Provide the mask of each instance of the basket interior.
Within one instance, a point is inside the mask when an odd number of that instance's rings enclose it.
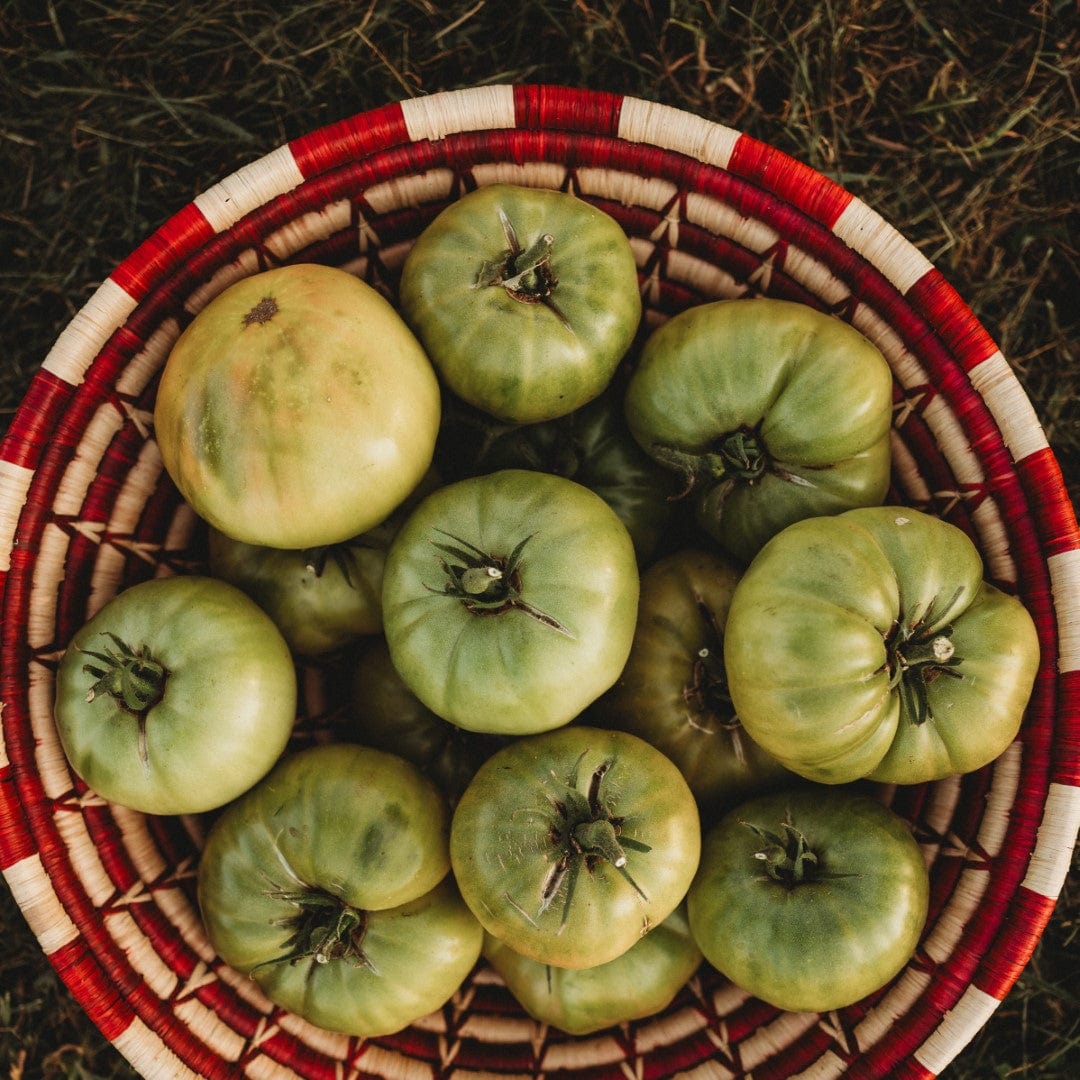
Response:
[[[966,306],[928,262],[871,209],[813,170],[730,129],[649,102],[557,87],[488,87],[388,105],[296,140],[226,179],[177,214],[118,267],[57,341],[13,423],[0,453],[5,539],[0,866],[48,956],[109,1039],[146,1075],[442,1076],[570,1074],[583,1077],[862,1075],[936,1075],[983,1025],[1020,974],[1060,892],[1077,826],[1076,711],[1076,524],[1053,453],[1008,364]],[[205,939],[194,904],[194,874],[207,819],[151,818],[102,802],[70,773],[52,725],[52,683],[58,659],[73,632],[116,591],[151,576],[196,571],[204,565],[204,531],[163,471],[151,424],[156,379],[177,333],[214,296],[240,277],[293,260],[343,266],[394,299],[398,272],[414,238],[443,207],[474,187],[508,181],[569,191],[609,212],[630,236],[639,266],[647,330],[691,304],[722,297],[765,295],[797,300],[846,318],[879,346],[894,372],[893,500],[927,510],[966,530],[983,552],[989,579],[1025,600],[1038,625],[1044,659],[1022,734],[998,761],[974,774],[884,794],[913,825],[932,873],[931,911],[922,943],[910,964],[888,987],[857,1005],[826,1016],[785,1014],[749,997],[704,966],[663,1015],[582,1039],[531,1022],[484,964],[444,1009],[396,1036],[366,1041],[323,1032],[266,1002],[255,985],[222,965]],[[302,699],[294,745],[347,737],[339,667],[331,660],[300,664]]]

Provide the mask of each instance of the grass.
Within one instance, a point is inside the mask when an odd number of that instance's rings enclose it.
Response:
[[[1040,414],[1075,501],[1080,503],[1080,377],[1077,237],[1080,43],[1072,0],[943,0],[928,6],[913,0],[670,0],[521,0],[511,8],[491,0],[446,5],[417,0],[350,3],[287,0],[6,0],[0,9],[0,252],[0,414],[5,425],[55,336],[113,267],[153,229],[212,183],[297,134],[389,100],[482,83],[541,80],[626,92],[693,111],[766,140],[835,178],[880,211],[940,267],[1000,344]],[[949,1071],[955,1078],[1024,1077],[1052,1080],[1080,1074],[1078,889],[1070,882],[1044,940],[1009,998]],[[127,1076],[125,1063],[88,1025],[46,963],[4,888],[0,888],[0,1073],[7,1077]]]

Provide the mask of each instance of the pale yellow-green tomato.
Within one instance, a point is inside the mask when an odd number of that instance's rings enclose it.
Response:
[[[387,299],[345,270],[314,264],[293,264],[258,274],[233,284],[201,310],[177,340],[165,364],[157,394],[154,422],[165,468],[188,503],[214,527],[238,540],[287,550],[342,542],[382,522],[416,487],[430,465],[442,413],[437,377],[422,347]]]

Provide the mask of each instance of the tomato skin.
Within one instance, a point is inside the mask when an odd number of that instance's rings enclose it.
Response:
[[[467,402],[496,417],[516,423],[538,422],[569,413],[603,391],[635,336],[642,312],[635,259],[626,235],[613,218],[581,198],[559,191],[498,184],[476,189],[444,209],[418,237],[403,266],[399,291],[400,307],[450,389]],[[552,237],[549,267],[555,281],[549,302],[516,299],[502,284],[480,284],[485,268],[501,262],[511,249],[506,222],[524,250],[546,233]]]
[[[286,550],[244,543],[211,527],[208,532],[208,553],[210,574],[241,588],[270,615],[297,656],[319,656],[334,652],[363,637],[382,633],[381,591],[386,552],[402,522],[419,499],[440,485],[440,477],[431,469],[420,484],[384,521],[366,532],[341,543],[314,548]]]
[[[203,308],[175,342],[162,373],[155,405],[155,431],[166,470],[192,508],[215,528],[243,542],[281,549],[298,549],[342,542],[377,525],[409,495],[430,465],[442,411],[437,377],[420,344],[390,303],[370,286],[342,270],[315,264],[292,264],[238,280]]]
[[[371,1038],[395,1033],[442,1007],[462,984],[480,957],[482,929],[461,899],[450,875],[428,892],[392,909],[369,912],[364,938],[365,950],[378,974],[339,962],[323,965],[313,961],[295,966],[280,964],[255,976],[268,998],[326,1030]],[[314,986],[309,978],[309,972],[316,971]]]
[[[805,788],[755,797],[726,814],[705,836],[699,870],[687,896],[690,928],[706,959],[736,985],[776,1007],[793,1011],[822,1012],[850,1005],[887,984],[912,957],[926,920],[929,900],[929,879],[922,853],[905,821],[875,799],[843,788]],[[771,877],[767,867],[775,851],[750,826],[782,836],[782,822],[794,825],[818,859],[803,881],[793,884]]]
[[[629,531],[641,564],[650,561],[673,522],[677,487],[670,472],[653,461],[638,445],[627,429],[622,406],[622,379],[588,404],[564,416],[544,422],[520,425],[481,424],[477,439],[475,417],[453,417],[453,407],[448,408],[449,417],[442,430],[450,452],[458,457],[461,477],[510,468],[533,469],[564,477],[595,491],[612,508]],[[472,439],[462,437],[470,427],[474,433]],[[461,451],[471,443],[476,444],[470,453]]]
[[[363,744],[397,754],[412,762],[434,781],[453,807],[483,761],[506,741],[500,737],[470,732],[441,718],[425,706],[410,690],[394,667],[384,638],[379,637],[368,644],[357,657],[350,683],[349,711],[355,724],[348,732],[350,738]]]
[[[810,780],[837,785],[864,777],[888,783],[914,784],[972,771],[997,758],[1017,736],[1039,665],[1039,642],[1033,619],[1021,602],[984,581],[980,553],[963,531],[947,522],[905,507],[872,507],[795,523],[768,543],[744,574],[732,599],[725,642],[725,659],[732,698],[750,735],[791,769]]]
[[[512,741],[482,764],[456,806],[451,823],[451,865],[463,897],[487,932],[534,961],[569,968],[590,967],[613,960],[671,914],[684,897],[697,867],[701,840],[700,820],[693,796],[675,765],[647,743],[628,733],[575,725]],[[594,852],[591,827],[576,829],[585,820],[611,822],[626,864]],[[573,840],[561,836],[569,827]]]
[[[646,451],[683,474],[701,527],[735,557],[746,563],[769,537],[802,517],[840,513],[853,507],[881,504],[889,487],[892,375],[883,355],[861,333],[839,319],[796,302],[766,298],[713,301],[684,310],[650,333],[626,391],[626,412],[632,433]]]
[[[359,543],[334,545],[334,554],[317,564],[310,550],[284,550],[243,543],[211,528],[208,539],[209,569],[214,576],[234,584],[248,594],[272,617],[295,654],[307,657],[329,653],[364,635],[377,634],[381,629],[381,584],[385,552]]]
[[[624,525],[599,496],[571,480],[528,470],[504,470],[446,485],[423,500],[403,526],[390,548],[384,571],[382,602],[385,636],[396,668],[415,695],[439,716],[468,730],[509,735],[548,730],[569,722],[616,680],[631,646],[640,582],[633,545]],[[444,564],[464,565],[461,559],[443,554],[437,545],[472,545],[503,564],[524,541],[516,573],[500,571],[499,587],[517,582],[521,604],[480,610],[445,589],[450,580]]]
[[[73,768],[101,797],[146,813],[167,815],[204,812],[226,804],[265,775],[284,751],[295,721],[297,694],[295,666],[287,645],[269,617],[241,591],[216,579],[199,576],[181,576],[147,580],[124,589],[74,633],[57,670],[54,712],[61,743]],[[145,751],[140,746],[140,718],[109,692],[97,692],[91,701],[86,697],[98,679],[85,666],[103,666],[88,652],[117,651],[107,634],[113,633],[135,651],[146,650],[166,671],[161,698],[144,711]]]
[[[460,898],[448,870],[448,807],[433,785],[402,758],[363,746],[323,745],[303,750],[283,760],[265,779],[227,808],[210,829],[198,868],[198,903],[210,941],[226,963],[254,979],[272,1001],[329,1030],[370,1037],[399,1030],[446,1002],[479,958],[483,932]],[[336,952],[321,934],[337,924],[342,913],[358,918],[358,926],[337,943],[340,949],[358,948],[358,954]],[[298,917],[313,898],[327,910],[314,933],[306,932]]]
[[[749,737],[742,725],[728,693],[723,659],[724,633],[729,606],[742,571],[731,559],[710,551],[688,548],[669,554],[651,565],[642,575],[637,625],[629,659],[615,685],[589,710],[589,721],[631,732],[651,743],[678,765],[694,793],[705,822],[714,821],[720,811],[751,796],[784,785],[795,777]]]
[[[514,997],[531,1017],[573,1035],[587,1035],[615,1025],[652,1016],[667,1008],[700,964],[703,955],[690,933],[684,903],[621,955],[608,963],[582,969],[559,968],[524,957],[491,935],[485,933],[483,955],[504,980]]]

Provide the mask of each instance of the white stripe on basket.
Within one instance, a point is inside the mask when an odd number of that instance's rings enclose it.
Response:
[[[79,385],[83,380],[86,370],[109,338],[126,320],[137,305],[137,301],[111,278],[106,278],[62,331],[40,366],[62,380],[73,385]]]
[[[196,314],[212,300],[234,283],[259,272],[264,269],[260,253],[251,248],[246,248],[238,254],[235,260],[220,267],[202,284],[194,288],[184,301],[184,310],[193,315]]]
[[[484,187],[499,183],[530,187],[560,189],[566,181],[568,169],[565,164],[558,162],[530,162],[526,164],[498,161],[479,163],[472,165],[470,171],[478,186]]]
[[[885,995],[854,1029],[854,1039],[860,1049],[865,1049],[875,1044],[889,1032],[894,1021],[909,1012],[923,996],[932,980],[932,973],[909,965]]]
[[[1063,673],[1080,670],[1080,549],[1072,549],[1048,556],[1047,560],[1056,606],[1056,616],[1058,628],[1058,671]]]
[[[88,830],[84,814],[76,811],[74,802],[68,799],[52,817],[67,850],[69,862],[77,874],[82,891],[94,906],[98,907],[116,896],[116,888],[105,867],[95,840]],[[102,805],[104,801],[95,795],[85,800]]]
[[[131,360],[118,375],[115,386],[118,393],[135,397],[139,396],[156,373],[163,365],[180,331],[179,323],[175,318],[167,317],[150,334],[143,347]],[[133,409],[127,413],[134,418],[136,414]]]
[[[934,1032],[914,1053],[914,1058],[922,1065],[936,1075],[940,1074],[960,1051],[967,1045],[987,1022],[1001,1002],[971,984],[965,991],[954,1008],[944,1014],[942,1021]]]
[[[857,198],[853,198],[834,223],[833,232],[884,274],[901,293],[905,293],[933,267],[932,262],[877,212]]]
[[[25,505],[28,492],[34,476],[34,470],[6,461],[0,461],[0,572],[6,573],[11,568],[11,554],[15,544],[15,534],[17,530],[19,517]]]
[[[293,189],[304,181],[303,175],[288,144],[284,144],[259,159],[244,166],[195,197],[193,202],[216,232],[223,232],[248,213],[263,206],[277,196]]]
[[[685,1008],[646,1019],[635,1029],[634,1048],[639,1055],[648,1055],[655,1049],[675,1045],[700,1032],[708,1022],[706,1012],[694,1004]],[[718,1023],[719,1032],[710,1027],[710,1039],[720,1047],[729,1050],[725,1025],[722,1018]],[[746,999],[746,995],[741,992],[734,1000],[733,1008]],[[695,991],[701,989],[692,978],[690,985]],[[720,1015],[726,1015],[729,1009],[721,1009]]]
[[[433,1066],[394,1050],[385,1048],[374,1042],[365,1042],[362,1047],[362,1058],[359,1054],[348,1073],[340,1073],[345,1077],[377,1077],[386,1080],[431,1080],[436,1075]],[[245,1074],[255,1080],[295,1080],[296,1074],[289,1070],[273,1069],[270,1060],[263,1055],[252,1061],[245,1069]],[[490,1073],[491,1080],[513,1080],[514,1074]],[[486,1074],[476,1073],[477,1080]],[[522,1075],[532,1077],[531,1072]]]
[[[739,1042],[739,1064],[748,1074],[759,1065],[763,1065],[779,1051],[798,1042],[806,1033],[816,1027],[821,1019],[817,1013],[791,1012],[780,1012],[774,1021],[758,1028],[745,1039]]]
[[[363,191],[364,200],[376,214],[386,214],[403,207],[419,207],[432,202],[438,202],[450,198],[459,180],[452,169],[434,168],[421,173],[397,177],[371,185]],[[556,166],[557,170],[564,171],[564,166]],[[408,242],[410,246],[416,237],[412,237]]]
[[[145,1080],[185,1080],[189,1078],[198,1080],[198,1074],[189,1069],[170,1048],[166,1046],[159,1036],[135,1016],[125,1030],[113,1040],[113,1044]]]
[[[175,1014],[190,1030],[192,1035],[226,1061],[236,1061],[244,1051],[246,1039],[221,1019],[217,1012],[194,997],[188,996],[176,1004],[173,1010]]]
[[[277,258],[284,261],[296,252],[312,244],[326,239],[349,226],[351,220],[352,206],[348,199],[342,199],[321,208],[299,216],[290,220],[279,229],[267,235],[264,240],[265,247]]]
[[[1037,894],[1056,900],[1060,893],[1070,870],[1071,861],[1080,825],[1080,787],[1052,782],[1049,787],[1044,805],[1043,818],[1038,830],[1035,848],[1022,886]]]
[[[105,912],[104,924],[133,970],[159,999],[166,1001],[179,985],[178,975],[158,951],[154,942],[143,933],[126,904],[147,903],[152,901],[143,883],[139,881],[132,896],[122,898],[122,905]]]
[[[39,854],[34,853],[4,869],[4,876],[18,905],[46,955],[50,955],[79,937],[79,932],[57,897]]]
[[[985,861],[974,850],[970,852],[957,851],[956,856],[971,858],[976,861],[972,867],[964,870],[958,878],[956,886],[924,943],[924,952],[935,962],[944,963],[952,953],[982,901],[989,882],[986,860],[991,860],[999,854],[1007,837],[1010,814],[1019,784],[1022,764],[1022,745],[1017,741],[1010,745],[994,764],[993,782],[986,798],[985,810],[975,839],[976,843],[986,854]]]
[[[455,91],[447,91],[401,101],[400,105],[408,136],[413,141],[443,139],[446,135],[459,132],[505,128],[514,129],[516,122],[513,87],[507,83],[485,87],[476,87]]]
[[[586,1037],[548,1042],[544,1047],[539,1069],[541,1073],[566,1073],[570,1075],[593,1068],[600,1067],[624,1056],[627,1050],[608,1034],[596,1034]]]
[[[984,399],[1000,426],[1004,440],[1015,460],[1021,460],[1033,453],[1047,449],[1049,444],[1034,407],[1002,353],[998,350],[970,370],[969,374],[975,389]]]
[[[27,691],[30,724],[35,741],[34,762],[44,793],[48,799],[59,802],[65,809],[73,811],[78,808],[73,793],[73,774],[60,742],[53,714],[55,695],[55,676],[54,665],[43,662],[31,662],[26,669]],[[96,793],[88,792],[81,797],[83,802],[100,805],[104,802]]]
[[[580,194],[587,196],[597,196],[629,206],[639,206],[658,211],[671,207],[667,212],[668,221],[678,221],[678,206],[672,206],[678,196],[678,188],[673,182],[659,177],[639,177],[626,172],[592,167],[576,169],[575,176]]]
[[[672,107],[627,95],[622,102],[618,132],[619,137],[631,142],[650,144],[684,154],[699,161],[725,168],[729,165],[734,148],[741,135],[738,131]]]
[[[156,441],[148,440],[141,447],[137,459],[127,471],[112,508],[107,530],[115,536],[120,548],[150,564],[156,563],[160,542],[133,543],[129,538],[135,532],[140,518],[149,500],[156,490],[164,470],[159,445]]]
[[[767,253],[774,249],[780,238],[779,233],[771,226],[755,217],[744,214],[724,201],[693,192],[688,192],[685,201],[685,218],[687,222],[701,226],[716,235],[724,236],[751,251],[768,258]]]
[[[934,435],[936,443],[947,460],[957,484],[956,488],[933,492],[941,504],[978,498],[986,479],[983,463],[972,448],[956,414],[944,398],[939,395],[931,398],[923,409],[923,418]],[[981,499],[971,509],[972,518],[979,534],[979,545],[991,575],[1000,582],[1016,583],[1017,572],[1007,532],[997,502],[992,499]]]
[[[293,1013],[283,1012],[280,1016],[279,1022],[282,1030],[294,1035],[308,1046],[324,1054],[332,1060],[341,1061],[347,1060],[350,1048],[355,1041],[349,1036],[323,1029]],[[439,1040],[440,1057],[443,1068],[441,1075],[451,1075],[449,1051],[445,1040]],[[437,1025],[436,1031],[443,1033],[447,1030],[441,1009],[422,1019]],[[417,1022],[418,1028],[422,1024]]]
[[[111,401],[106,400],[99,404],[86,426],[81,432],[74,456],[67,466],[57,488],[52,507],[55,514],[72,518],[77,522],[85,502],[87,491],[98,475],[100,464],[111,442],[123,425],[124,417]]]
[[[665,276],[701,294],[702,301],[740,297],[746,295],[747,287],[717,265],[676,249],[665,252],[663,267],[658,262],[651,276],[643,283],[643,297],[648,301],[654,294],[658,294]],[[652,255],[655,245],[642,240],[632,239],[631,243],[638,266],[644,265]]]

